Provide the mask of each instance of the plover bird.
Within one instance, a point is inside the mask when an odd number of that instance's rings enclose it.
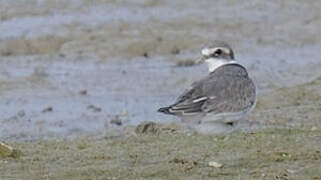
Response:
[[[208,64],[209,71],[209,75],[202,79],[192,84],[191,88],[186,90],[182,95],[178,97],[177,101],[173,104],[167,107],[161,108],[157,111],[167,114],[178,116],[185,122],[196,124],[205,124],[206,127],[210,123],[218,123],[226,125],[232,125],[240,120],[254,108],[256,103],[256,87],[255,85],[248,75],[246,68],[239,64],[234,58],[234,53],[231,47],[227,43],[220,41],[214,41],[211,45],[202,49],[201,54],[201,58],[197,61],[200,63],[204,62]]]

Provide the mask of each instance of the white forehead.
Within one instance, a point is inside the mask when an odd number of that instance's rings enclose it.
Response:
[[[201,52],[202,55],[204,56],[208,56],[212,54],[213,53],[212,49],[207,48],[203,48]]]
[[[209,56],[215,52],[216,50],[220,49],[226,54],[230,54],[230,50],[228,48],[224,47],[216,47],[212,48],[203,48],[201,52],[202,55],[205,56]]]

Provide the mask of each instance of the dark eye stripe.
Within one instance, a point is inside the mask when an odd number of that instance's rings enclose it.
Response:
[[[214,53],[214,56],[220,56],[222,54],[222,50],[221,49],[217,49]]]

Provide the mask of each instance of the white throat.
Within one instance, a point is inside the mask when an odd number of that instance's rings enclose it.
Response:
[[[229,64],[238,64],[237,61],[229,61],[222,59],[217,59],[211,58],[204,61],[207,63],[209,70],[210,73],[214,71],[218,68],[224,65]]]

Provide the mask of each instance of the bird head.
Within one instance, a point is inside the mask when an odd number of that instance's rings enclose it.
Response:
[[[220,41],[214,41],[213,43],[208,46],[204,47],[201,51],[201,56],[197,63],[203,63],[203,62],[207,63],[209,67],[209,71],[211,72],[213,71],[220,66],[226,64],[233,63],[235,62],[234,57],[234,53],[232,49],[226,42]]]

